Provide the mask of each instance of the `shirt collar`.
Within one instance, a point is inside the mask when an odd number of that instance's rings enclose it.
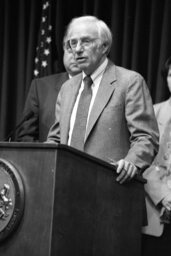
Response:
[[[73,77],[72,75],[68,73],[69,80],[70,79]]]
[[[105,70],[108,63],[108,59],[106,57],[105,59],[101,65],[91,74],[91,78],[93,81],[94,82],[104,71]],[[83,71],[82,73],[83,75],[83,80],[86,76],[86,75]]]

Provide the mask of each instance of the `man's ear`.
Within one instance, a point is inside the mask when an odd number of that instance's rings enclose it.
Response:
[[[102,46],[103,48],[103,52],[104,54],[108,54],[108,43],[106,42],[104,42]]]

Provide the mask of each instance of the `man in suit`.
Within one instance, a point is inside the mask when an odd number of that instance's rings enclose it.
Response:
[[[24,122],[17,135],[17,141],[28,141],[32,142],[37,141],[42,142],[46,140],[48,132],[50,128],[54,121],[55,113],[55,107],[57,96],[62,84],[67,80],[77,74],[81,72],[73,56],[71,49],[67,47],[66,40],[66,35],[64,36],[63,45],[64,53],[63,57],[63,61],[66,72],[56,74],[33,80],[27,97],[24,109],[23,117],[28,113],[33,112],[33,114],[28,120]]]
[[[137,173],[142,171],[150,165],[158,149],[158,129],[149,92],[145,82],[141,75],[135,72],[116,66],[107,58],[112,42],[112,37],[111,32],[107,25],[102,21],[93,16],[83,16],[72,20],[67,29],[68,43],[74,54],[76,60],[82,72],[65,83],[62,87],[58,96],[56,107],[56,121],[49,131],[47,143],[57,143],[68,144],[96,157],[104,160],[113,164],[117,163],[117,182],[123,183],[133,178]],[[81,108],[79,101],[81,101],[83,92],[89,87],[91,88],[92,96],[89,108],[85,133],[83,137],[83,142],[79,143],[75,140],[82,138],[82,131],[85,129],[82,124],[84,116],[80,125],[76,125],[79,121],[78,113]],[[84,78],[88,76],[92,84],[88,86],[84,85]],[[83,113],[79,114],[82,118]],[[80,131],[76,134],[76,130]]]
[[[147,209],[148,225],[142,229],[143,235],[143,255],[146,256],[152,255],[159,256],[163,256],[168,255],[171,251],[171,96],[169,99],[160,103],[154,105],[154,109],[159,128],[160,134],[160,144],[159,151],[152,165],[145,171],[143,175],[147,179],[147,183],[145,186],[145,190],[147,194],[146,201]],[[169,57],[164,64],[163,68],[161,73],[166,84],[171,94],[171,57]]]

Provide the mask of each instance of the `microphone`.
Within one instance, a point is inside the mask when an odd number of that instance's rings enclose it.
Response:
[[[19,129],[24,122],[28,120],[32,117],[34,116],[34,112],[32,111],[31,111],[27,113],[23,118],[15,127],[8,135],[5,139],[5,141],[9,141],[10,143],[13,134]]]

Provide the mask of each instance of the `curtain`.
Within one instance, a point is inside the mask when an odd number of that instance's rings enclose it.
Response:
[[[39,24],[41,5],[41,1],[37,0],[26,1],[20,0],[16,1],[4,0],[0,2],[0,65],[0,140],[4,140],[7,135],[15,126],[19,120],[22,112],[25,99],[30,83],[31,78],[32,76],[34,60],[34,54],[36,49],[37,37],[37,33]]]
[[[171,0],[82,0],[49,0],[51,7],[51,19],[53,38],[51,67],[48,74],[64,71],[62,60],[63,56],[62,41],[65,29],[70,20],[74,17],[84,15],[94,15],[105,21],[112,30],[113,38],[113,45],[109,56],[115,64],[137,71],[143,75],[147,82],[152,97],[153,103],[159,102],[169,97],[169,91],[163,82],[160,74],[163,63],[171,54],[171,31],[170,27],[171,21]],[[0,3],[0,141],[4,140],[9,132],[14,129],[18,122],[20,121],[25,101],[34,72],[34,62],[36,55],[36,49],[39,37],[40,26],[42,10],[42,0],[1,0]]]

